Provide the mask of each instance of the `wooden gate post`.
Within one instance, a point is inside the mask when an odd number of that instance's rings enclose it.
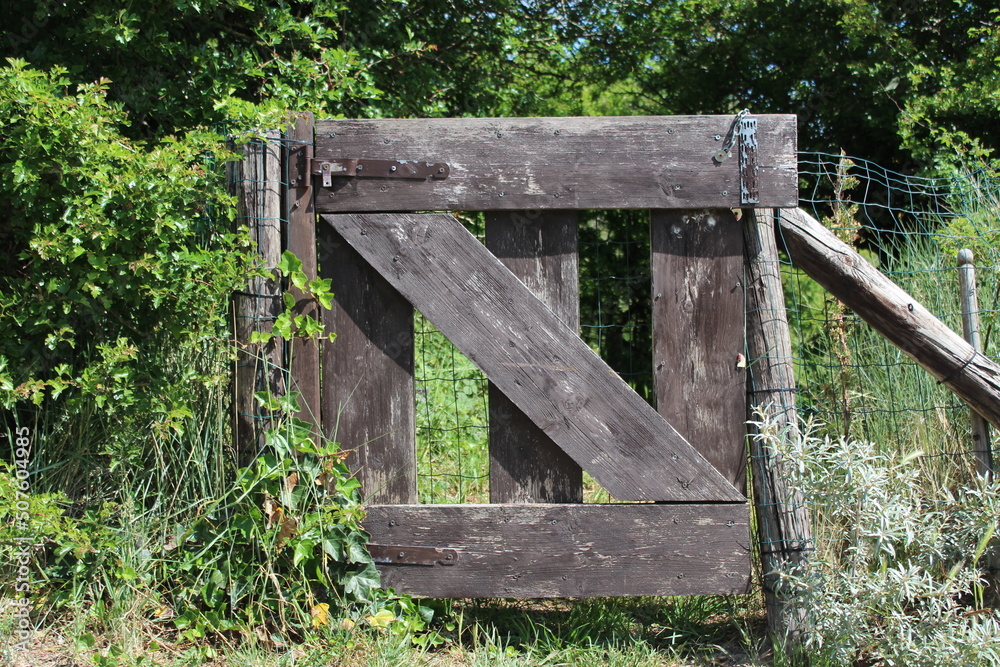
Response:
[[[747,259],[746,267],[748,376],[749,407],[762,409],[774,423],[787,431],[789,437],[796,437],[798,431],[795,386],[789,331],[781,282],[779,261],[774,233],[776,209],[746,210],[748,219],[744,228]],[[801,495],[792,492],[786,485],[782,462],[751,432],[752,481],[760,548],[768,627],[772,638],[797,642],[802,630],[803,610],[786,610],[787,599],[776,571],[801,564],[811,546],[812,536],[808,510]]]
[[[280,342],[273,340],[265,345],[251,344],[249,339],[254,331],[270,332],[282,306],[281,280],[274,274],[269,278],[255,277],[250,280],[245,290],[234,294],[232,303],[237,354],[233,376],[233,432],[236,462],[241,467],[250,463],[256,455],[263,420],[267,418],[256,404],[254,393],[264,389],[280,395],[285,387],[284,353]],[[238,213],[237,224],[248,228],[254,247],[259,254],[262,267],[273,272],[281,259],[281,161],[278,131],[267,131],[261,139],[246,143],[242,148],[244,160],[232,164],[230,182],[237,198]]]
[[[313,156],[314,117],[312,113],[296,113],[291,120],[285,144],[284,157],[284,185],[287,228],[287,247],[302,263],[302,269],[309,280],[317,278],[317,251],[316,218],[310,181],[310,160]],[[320,435],[320,358],[318,340],[311,338],[293,338],[288,344],[290,390],[300,392],[300,410],[296,417],[313,425],[314,438]],[[318,306],[313,299],[304,299],[302,292],[293,286],[288,287],[297,300],[293,316],[305,315],[314,319],[319,317]]]

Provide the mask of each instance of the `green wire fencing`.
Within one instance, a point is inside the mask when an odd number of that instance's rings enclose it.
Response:
[[[964,247],[973,250],[979,291],[979,307],[984,355],[997,359],[998,268],[1000,259],[1000,181],[986,170],[953,178],[929,178],[899,173],[858,158],[822,153],[800,154],[800,206],[823,223],[956,332],[962,331],[957,252]],[[795,257],[783,265],[783,280],[791,332],[800,410],[827,424],[831,433],[869,440],[901,452],[921,452],[925,459],[948,459],[946,465],[972,469],[978,448],[971,435],[969,409],[930,375],[793,266]]]

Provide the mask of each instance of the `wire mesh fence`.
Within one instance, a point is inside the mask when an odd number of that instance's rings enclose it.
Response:
[[[977,274],[984,355],[997,358],[996,339],[1000,226],[1000,183],[986,172],[949,179],[935,179],[897,173],[859,158],[817,153],[800,155],[800,204],[956,332],[962,331],[957,254],[962,247],[973,250]],[[975,455],[987,443],[975,443],[970,432],[969,409],[934,378],[795,268],[793,255],[783,265],[783,279],[793,344],[800,409],[826,423],[833,433],[870,440],[899,451],[920,451],[927,458],[951,458],[952,464],[971,469]]]
[[[864,160],[832,154],[800,154],[801,206],[853,246],[954,330],[962,331],[956,260],[958,250],[967,246],[975,251],[985,354],[996,358],[998,300],[1000,185],[985,173],[950,179],[933,179],[894,172]],[[795,390],[802,413],[824,422],[831,433],[872,440],[900,451],[921,451],[925,459],[952,459],[952,465],[970,472],[977,449],[969,430],[969,409],[907,356],[884,339],[794,266],[794,257],[782,256],[782,269],[797,381]],[[644,211],[582,211],[579,241],[581,337],[644,398],[653,401],[648,213]],[[488,493],[488,414],[485,377],[422,319],[418,318],[417,367],[421,494],[423,502],[484,501]],[[469,218],[469,228],[482,238],[482,218]],[[600,490],[590,481],[588,499],[601,499]]]

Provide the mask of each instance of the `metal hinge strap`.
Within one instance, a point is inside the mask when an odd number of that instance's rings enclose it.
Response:
[[[321,177],[323,187],[332,187],[332,176],[363,178],[436,179],[446,179],[451,171],[446,163],[433,163],[421,161],[344,158],[327,158],[317,157],[311,159],[310,173]]]
[[[383,565],[415,565],[419,566],[454,565],[458,560],[458,553],[455,549],[418,546],[400,546],[373,544],[369,544],[368,549],[375,563]]]

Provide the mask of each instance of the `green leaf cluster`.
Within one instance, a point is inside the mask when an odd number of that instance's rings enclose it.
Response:
[[[214,345],[225,326],[224,305],[251,265],[244,242],[227,228],[232,208],[215,161],[226,158],[220,136],[196,131],[144,145],[128,140],[120,132],[126,120],[120,108],[107,99],[107,82],[73,86],[62,68],[42,73],[17,60],[0,70],[0,225],[0,401],[7,409],[24,400],[53,408],[57,401],[93,400],[105,413],[112,432],[116,424],[125,429],[178,428],[178,420],[190,413],[185,400],[191,382],[218,382],[189,369],[167,369],[158,361],[163,351],[182,346]]]

